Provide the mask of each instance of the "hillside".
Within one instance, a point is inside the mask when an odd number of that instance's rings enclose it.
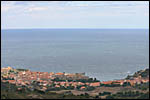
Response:
[[[125,78],[128,79],[132,79],[140,77],[143,78],[149,78],[149,69],[144,69],[146,70],[141,70],[136,72],[132,75],[129,75]]]
[[[22,87],[11,84],[7,82],[2,82],[1,80],[1,99],[98,99],[102,98],[111,99],[124,99],[122,98],[131,99],[148,99],[149,97],[149,82],[138,84],[137,84],[133,86],[102,86],[98,87],[94,90],[90,91],[75,91],[78,92],[82,92],[81,94],[75,95],[73,91],[74,90],[68,90],[64,92],[61,92],[64,90],[54,91],[41,91],[37,89],[32,90],[27,87],[22,86]],[[149,78],[149,69],[144,69],[146,70],[141,70],[136,72],[132,75],[127,77],[126,79],[142,78],[146,79]],[[99,93],[97,94],[92,96],[91,93]],[[60,92],[62,93],[57,93]]]

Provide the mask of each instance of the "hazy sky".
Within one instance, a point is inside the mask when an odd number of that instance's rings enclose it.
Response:
[[[1,19],[2,29],[15,28],[148,28],[149,26],[149,2],[147,1],[42,1],[2,1],[1,4]]]

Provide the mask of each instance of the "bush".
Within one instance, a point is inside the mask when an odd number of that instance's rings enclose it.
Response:
[[[123,87],[127,86],[131,86],[130,82],[124,82],[122,86],[125,86]]]
[[[139,89],[144,90],[150,89],[149,88],[149,82],[145,83],[139,84],[134,84],[136,85],[132,87]]]
[[[85,90],[87,91],[91,91],[95,89],[96,88],[92,86],[88,86]]]
[[[110,95],[111,95],[111,92],[102,92],[104,93],[99,93],[99,96]]]
[[[108,87],[119,87],[121,85],[119,84],[101,84],[101,86]]]
[[[110,95],[105,97],[107,98],[105,99],[114,99],[114,97]]]
[[[89,94],[87,93],[84,94],[85,97],[89,97]]]

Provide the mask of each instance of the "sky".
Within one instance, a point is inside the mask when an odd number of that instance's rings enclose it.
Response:
[[[1,4],[1,28],[4,29],[17,29],[24,28],[22,29],[31,28],[102,28],[149,28],[149,1],[2,1]]]

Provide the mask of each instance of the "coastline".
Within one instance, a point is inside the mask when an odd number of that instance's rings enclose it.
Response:
[[[48,72],[34,72],[27,69],[14,69],[10,67],[6,67],[8,68],[1,68],[1,82],[4,86],[7,85],[15,85],[17,91],[24,91],[24,89],[29,92],[40,91],[37,93],[51,93],[49,94],[55,93],[59,95],[66,93],[72,95],[73,95],[78,97],[79,95],[85,97],[85,95],[89,95],[88,98],[107,98],[108,95],[112,94],[112,95],[117,93],[132,90],[136,91],[140,91],[142,93],[148,93],[149,91],[147,90],[149,87],[144,90],[141,90],[137,88],[137,85],[145,85],[149,84],[149,69],[141,70],[135,73],[134,75],[128,76],[124,79],[107,81],[100,81],[95,78],[94,79],[89,77],[90,76],[86,76],[85,73],[68,73],[62,72],[64,73],[58,72],[60,73]],[[104,94],[107,96],[100,96]],[[109,93],[107,94],[104,93]]]
[[[96,77],[100,74],[98,73],[84,72],[76,72],[78,71],[74,72],[68,72],[70,71],[65,72],[66,73],[71,73],[69,74],[73,73],[71,74],[76,73],[85,73],[85,75],[90,77],[91,78],[95,78],[100,81],[105,81],[120,80],[125,78],[129,75],[132,75],[136,72],[140,70],[149,69],[149,67],[146,67],[142,68],[138,68],[135,70],[131,72],[131,70],[129,74],[128,72],[130,71],[125,72],[121,72],[120,73],[118,72],[113,74],[115,75],[109,74],[104,74],[106,75],[102,74],[102,76],[98,77]],[[35,70],[28,68],[19,68],[11,67],[14,69],[24,69],[29,70],[33,72],[46,72],[50,73],[52,71],[41,71],[37,69]],[[64,71],[62,72],[60,71],[56,71],[51,73],[64,73],[64,72]],[[115,78],[115,76],[119,76],[121,78]],[[6,67],[1,67],[1,69],[4,68],[8,68]]]

